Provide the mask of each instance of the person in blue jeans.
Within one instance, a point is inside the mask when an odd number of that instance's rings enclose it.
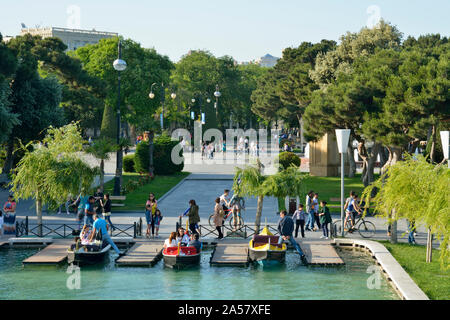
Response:
[[[291,217],[287,216],[287,212],[284,210],[280,212],[280,219],[278,225],[278,230],[280,234],[279,243],[280,244],[285,240],[289,241],[294,247],[299,254],[303,262],[304,260],[305,262],[305,256],[303,252],[298,244],[295,240],[292,234],[294,230],[294,223]]]
[[[409,230],[408,239],[408,243],[411,244],[416,244],[415,238],[414,236],[415,228],[415,224],[414,220],[410,220],[409,222],[408,220],[408,232]]]
[[[93,216],[94,222],[93,226],[93,230],[90,237],[89,242],[92,242],[97,232],[101,232],[101,234],[103,242],[105,242],[109,243],[114,250],[119,256],[123,255],[110,237],[108,233],[108,226],[106,221],[95,214]]]
[[[94,205],[95,201],[95,197],[91,196],[90,195],[88,202],[85,207],[84,225],[90,224],[88,225],[93,225],[94,221],[93,216],[95,214]]]

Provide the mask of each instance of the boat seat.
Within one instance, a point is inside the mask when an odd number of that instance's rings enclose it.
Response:
[[[258,235],[254,235],[253,238],[253,247],[256,247],[265,245],[269,243],[269,238],[270,240],[270,244],[277,247],[282,248],[282,244],[278,244],[279,238],[279,236],[274,236]]]

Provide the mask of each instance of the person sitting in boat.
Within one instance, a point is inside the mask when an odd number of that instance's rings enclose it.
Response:
[[[170,247],[178,247],[177,237],[177,233],[176,232],[172,232],[169,238],[165,240],[164,245],[164,249],[166,249]]]
[[[279,239],[279,244],[280,244],[285,240],[289,241],[292,244],[299,254],[302,260],[304,260],[305,256],[303,252],[298,244],[295,240],[292,234],[294,230],[294,223],[291,217],[287,216],[287,212],[284,210],[280,212],[280,219],[278,225],[278,230],[281,236]]]
[[[108,233],[108,226],[107,222],[95,213],[93,215],[94,222],[93,225],[93,229],[90,236],[89,241],[90,242],[92,242],[97,232],[101,232],[101,234],[103,242],[105,242],[109,243],[114,250],[119,256],[123,255],[118,248],[114,242],[113,242]]]
[[[80,238],[82,246],[83,245],[88,245],[90,244],[89,240],[91,235],[91,231],[89,225],[84,225],[82,230],[80,234]]]
[[[184,228],[180,227],[178,230],[177,238],[177,242],[181,243],[182,246],[186,246],[189,244],[190,240],[190,238],[188,232],[186,232]]]
[[[202,248],[202,244],[199,240],[199,234],[197,233],[193,234],[192,233],[191,239],[188,246],[191,247],[195,247],[198,253],[199,252],[200,252]]]

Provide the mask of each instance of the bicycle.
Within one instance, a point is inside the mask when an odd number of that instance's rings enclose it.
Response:
[[[229,224],[231,228],[235,228],[235,224],[234,220],[235,218],[232,212],[232,209],[228,209],[226,211],[225,209],[224,222],[225,225],[225,221],[231,216],[231,219],[229,220]],[[244,225],[244,221],[241,215],[240,210],[237,214],[237,218],[236,227],[238,229],[242,228]],[[209,218],[209,225],[213,228],[215,228],[214,219],[214,215],[216,214],[211,214]]]
[[[344,235],[358,231],[362,238],[370,238],[374,236],[376,232],[376,227],[372,222],[365,220],[361,214],[359,214],[359,218],[355,222],[353,227],[350,219],[348,219],[344,228]],[[338,235],[338,236],[342,234],[342,224],[341,220],[338,220],[332,223],[332,231],[336,231],[335,232],[334,236]]]

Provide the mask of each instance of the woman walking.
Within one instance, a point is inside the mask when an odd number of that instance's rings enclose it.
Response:
[[[190,200],[189,203],[189,208],[185,211],[183,215],[178,218],[181,218],[187,215],[189,219],[189,230],[190,230],[192,234],[198,234],[198,224],[200,221],[199,212],[199,208],[195,201],[196,200]]]
[[[154,231],[155,226],[154,222],[154,218],[157,207],[157,201],[154,194],[150,192],[149,197],[149,198],[146,203],[146,210],[145,215],[147,224],[147,228],[146,237],[150,239],[150,229],[152,232],[152,236],[154,236],[155,230]]]
[[[296,225],[295,232],[295,238],[299,237],[298,236],[299,227],[300,229],[301,227],[301,232],[302,238],[305,238],[305,230],[304,230],[306,214],[303,208],[304,208],[303,204],[300,204],[298,210],[295,211],[292,218]]]
[[[110,218],[111,216],[111,203],[110,196],[108,193],[103,195],[103,200],[100,199],[100,204],[102,208],[102,211],[103,217],[109,224],[113,232],[116,228],[112,223]]]
[[[322,209],[321,209],[319,214],[320,220],[321,226],[322,224],[323,235],[321,238],[329,239],[329,231],[328,224],[332,222],[331,214],[330,213],[329,208],[325,205],[327,205],[327,202],[323,201],[321,201],[321,205]]]
[[[214,224],[219,235],[217,239],[219,240],[223,239],[222,228],[224,215],[224,211],[222,205],[220,204],[221,200],[222,199],[218,198],[215,201],[214,214],[213,216]]]

